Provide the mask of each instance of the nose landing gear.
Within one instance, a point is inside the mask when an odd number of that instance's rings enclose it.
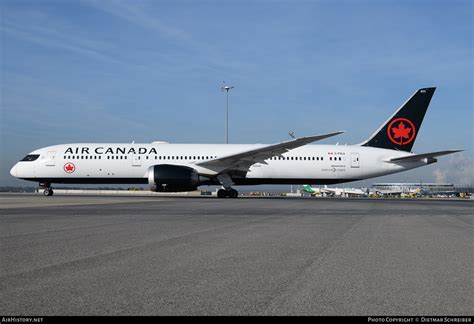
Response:
[[[45,196],[52,196],[54,193],[53,189],[51,188],[51,184],[46,182],[40,182],[39,184],[40,188],[44,189],[43,194]]]

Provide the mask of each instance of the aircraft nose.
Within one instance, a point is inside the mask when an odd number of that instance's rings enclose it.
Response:
[[[17,177],[17,164],[16,164],[11,168],[10,173],[12,176]]]

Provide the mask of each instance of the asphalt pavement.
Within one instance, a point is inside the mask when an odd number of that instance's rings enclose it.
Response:
[[[164,198],[44,197],[25,195],[1,195],[0,200],[0,314],[5,315],[370,315],[470,315],[474,308],[473,201],[461,201],[339,199],[270,199]]]

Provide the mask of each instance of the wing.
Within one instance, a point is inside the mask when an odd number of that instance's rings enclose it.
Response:
[[[264,146],[254,149],[237,153],[198,163],[196,165],[213,170],[219,173],[232,170],[244,171],[248,171],[251,165],[258,163],[266,164],[265,160],[272,157],[280,155],[298,147],[303,146],[307,144],[343,133],[343,131],[337,132],[298,138],[284,142]]]
[[[419,161],[425,159],[433,158],[439,156],[450,154],[462,151],[464,150],[447,150],[445,151],[441,151],[428,153],[418,154],[414,154],[406,156],[394,158],[387,160],[387,162],[391,162],[395,163],[402,162],[408,162]]]

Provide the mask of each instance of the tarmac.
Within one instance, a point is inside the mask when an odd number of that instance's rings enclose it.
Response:
[[[473,315],[474,279],[473,201],[392,200],[299,198],[221,199],[209,197],[186,198],[166,197],[91,197],[16,195],[1,194],[0,199],[0,312],[3,316],[91,315],[273,315],[454,316]]]

